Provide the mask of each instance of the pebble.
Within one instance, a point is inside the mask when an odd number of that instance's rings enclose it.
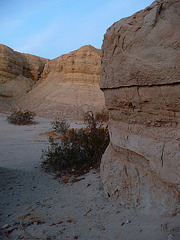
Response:
[[[122,226],[125,224],[129,224],[130,222],[130,220],[126,220],[126,222],[122,222],[121,225]]]
[[[130,222],[130,220],[126,220],[125,224],[129,224]]]

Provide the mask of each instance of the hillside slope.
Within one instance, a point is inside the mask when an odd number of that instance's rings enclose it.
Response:
[[[77,50],[61,56],[52,60],[42,58],[28,54],[19,53],[6,46],[1,44],[0,49],[0,111],[11,110],[21,108],[35,111],[37,115],[48,117],[56,117],[81,118],[86,110],[98,111],[102,109],[104,105],[104,98],[99,86],[100,73],[101,55],[101,50],[95,48],[90,45],[84,46]]]

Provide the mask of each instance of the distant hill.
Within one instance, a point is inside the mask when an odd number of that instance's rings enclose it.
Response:
[[[56,117],[76,119],[80,119],[86,110],[99,111],[104,107],[104,97],[99,87],[101,56],[101,50],[89,45],[84,46],[79,49],[51,60],[28,54],[19,53],[4,45],[0,44],[0,111],[7,111],[20,108],[27,109],[35,111],[37,115],[47,117]]]

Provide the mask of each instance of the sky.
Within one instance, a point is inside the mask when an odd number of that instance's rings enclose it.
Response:
[[[46,58],[52,59],[77,49],[84,45],[91,45],[97,48],[101,48],[104,35],[106,31],[114,22],[118,21],[122,18],[127,17],[138,11],[143,9],[151,4],[154,0],[74,0],[0,0],[0,43],[8,46],[17,51],[31,54]]]

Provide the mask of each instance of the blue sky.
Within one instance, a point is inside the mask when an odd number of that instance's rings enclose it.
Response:
[[[81,0],[0,0],[0,43],[4,44],[18,51],[52,59],[61,55],[77,49],[82,46],[90,44],[97,48],[101,48],[103,37],[107,28],[120,19],[129,16],[151,4],[153,0],[87,0],[89,1]]]

